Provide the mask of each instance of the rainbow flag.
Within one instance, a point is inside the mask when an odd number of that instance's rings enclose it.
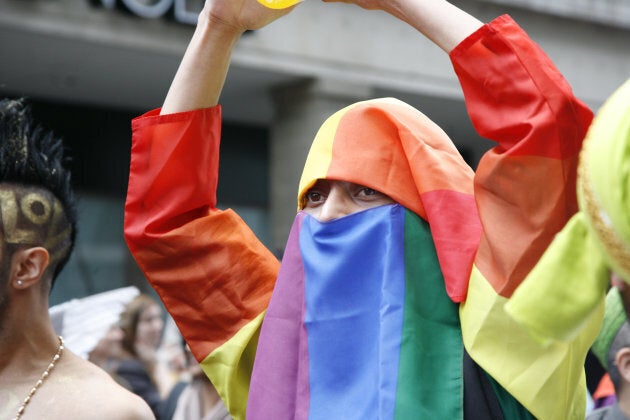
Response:
[[[554,238],[577,210],[576,185],[578,154],[593,115],[587,106],[575,97],[569,85],[546,54],[507,16],[502,16],[456,47],[450,55],[463,88],[469,113],[476,129],[481,136],[498,141],[498,145],[485,153],[475,173],[475,196],[483,229],[471,273],[467,297],[460,307],[460,317],[465,348],[476,362],[538,419],[583,419],[585,414],[586,385],[583,365],[586,354],[597,333],[597,321],[593,322],[572,340],[545,346],[506,313],[505,306]]]
[[[463,409],[462,346],[457,306],[447,297],[428,224],[413,213],[399,205],[386,205],[323,223],[301,212],[297,217],[289,239],[275,290],[263,324],[250,389],[247,418],[318,419],[342,418],[347,419],[378,418],[382,419],[435,418],[461,418]]]
[[[462,302],[466,297],[470,270],[481,234],[481,227],[473,194],[473,171],[463,159],[446,133],[424,114],[402,101],[392,98],[382,98],[355,103],[339,111],[326,120],[318,132],[311,147],[299,185],[298,198],[298,209],[300,199],[318,179],[337,179],[355,183],[372,188],[383,193],[429,222],[432,235],[448,295],[455,302]]]
[[[504,305],[552,239],[576,210],[575,171],[578,150],[592,114],[578,99],[547,57],[507,15],[481,28],[450,54],[464,91],[470,116],[480,135],[499,142],[497,147],[483,157],[475,176],[448,137],[434,122],[407,104],[390,98],[361,102],[341,110],[325,122],[315,138],[300,184],[298,199],[318,178],[339,179],[367,186],[390,196],[398,204],[370,210],[323,224],[299,212],[281,265],[234,213],[215,209],[221,115],[219,107],[164,116],[151,113],[135,120],[125,222],[125,237],[134,257],[176,321],[194,353],[235,418],[250,418],[326,418],[404,417],[421,418],[423,408],[434,418],[461,418],[462,340],[472,359],[534,415],[543,419],[579,417],[584,411],[583,356],[593,338],[587,334],[570,343],[560,343],[549,352],[505,316]]]
[[[202,367],[217,386],[234,414],[243,415],[242,402],[247,400],[247,418],[363,418],[375,410],[384,418],[406,418],[419,412],[444,418],[463,417],[463,350],[457,303],[465,298],[469,275],[481,230],[472,193],[472,172],[443,130],[416,109],[394,98],[385,98],[356,103],[336,113],[321,126],[306,163],[300,189],[304,193],[317,178],[342,179],[383,191],[400,204],[361,212],[324,224],[300,212],[294,224],[268,309],[203,360]],[[255,356],[251,383],[247,381],[250,370],[243,369]],[[256,328],[263,322],[259,338]],[[430,168],[420,175],[419,168]]]

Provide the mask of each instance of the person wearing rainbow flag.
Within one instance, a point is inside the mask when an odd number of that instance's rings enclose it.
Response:
[[[576,96],[548,57],[507,14],[485,24],[444,0],[345,0],[367,9],[380,9],[407,23],[448,53],[461,85],[472,122],[479,134],[498,143],[483,156],[476,173],[466,164],[447,135],[421,112],[394,98],[373,99],[349,105],[326,120],[315,137],[298,187],[298,211],[280,264],[233,211],[216,209],[221,113],[219,100],[234,46],[244,31],[260,28],[290,12],[293,8],[266,8],[254,0],[207,0],[192,38],[162,107],[135,119],[125,221],[125,237],[132,254],[177,323],[197,360],[214,384],[234,418],[287,419],[525,418],[556,419],[585,418],[586,394],[583,362],[600,324],[595,318],[571,341],[544,346],[504,312],[505,304],[552,240],[577,210],[575,186],[579,150],[593,114]]]
[[[606,296],[606,308],[600,331],[592,347],[592,351],[609,375],[608,380],[613,386],[612,402],[597,408],[588,414],[587,420],[617,419],[624,420],[629,418],[630,412],[630,325],[626,314],[623,308],[624,304],[618,289],[613,286]]]

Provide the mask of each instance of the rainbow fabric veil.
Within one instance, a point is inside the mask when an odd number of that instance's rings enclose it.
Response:
[[[382,206],[326,222],[320,222],[300,211],[293,225],[274,292],[263,323],[249,393],[248,418],[345,418],[411,418],[425,413],[442,418],[460,418],[462,414],[462,366],[463,350],[457,302],[465,297],[467,281],[479,234],[479,226],[471,193],[472,173],[444,132],[421,113],[400,101],[387,98],[358,103],[335,113],[320,129],[307,160],[300,188],[300,196],[319,178],[339,179],[361,184],[388,194],[400,204]]]

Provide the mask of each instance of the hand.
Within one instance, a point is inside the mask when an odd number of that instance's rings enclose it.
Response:
[[[203,12],[208,19],[213,24],[222,25],[235,31],[241,33],[247,30],[255,30],[263,27],[282,16],[290,12],[295,6],[289,8],[277,10],[271,9],[264,6],[255,0],[206,0]]]

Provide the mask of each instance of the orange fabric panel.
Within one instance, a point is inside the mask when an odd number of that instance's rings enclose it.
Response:
[[[275,282],[280,263],[258,240],[241,219],[230,210],[224,212],[216,211],[161,236],[159,240],[136,250],[134,257],[173,317],[198,361],[202,360],[236,333],[246,324],[266,310]]]
[[[384,110],[360,105],[351,108],[342,118],[336,131],[333,146],[333,158],[328,170],[327,179],[340,179],[369,186],[388,195],[426,220],[427,216],[421,200],[421,194],[439,189],[472,194],[472,169],[465,163],[448,137],[440,128],[427,117],[416,111],[405,111],[405,107],[392,103],[389,107],[398,109],[387,112],[388,105],[380,105]]]
[[[592,118],[592,112],[574,96],[569,85],[546,55],[509,16],[503,16],[485,26],[454,49],[451,54],[452,61],[463,88],[469,114],[475,128],[482,136],[498,142],[497,146],[485,154],[479,164],[475,177],[475,195],[484,232],[475,262],[480,271],[497,293],[507,298],[536,263],[555,235],[577,210],[576,187],[576,175],[578,155],[584,137]]]
[[[476,263],[479,269],[497,293],[508,298],[537,262],[557,232],[562,229],[568,219],[577,211],[576,189],[567,187],[575,184],[577,156],[566,160],[561,160],[531,156],[512,156],[490,152],[484,157],[476,175],[476,195],[484,232],[479,248]]]
[[[215,210],[221,116],[220,107],[213,108],[161,116],[155,110],[133,121],[132,153],[125,219],[125,239],[137,263],[159,295],[189,344],[197,360],[201,361],[212,351],[234,335],[239,329],[266,309],[279,268],[279,262],[264,246],[237,215],[230,211]]]

